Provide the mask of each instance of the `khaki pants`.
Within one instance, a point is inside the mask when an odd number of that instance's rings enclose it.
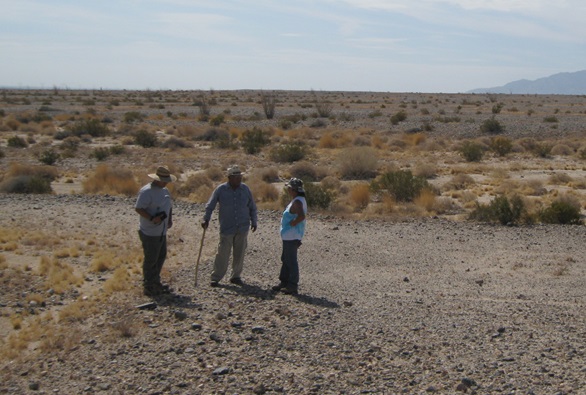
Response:
[[[247,238],[248,232],[240,233],[228,235],[220,234],[220,241],[218,247],[218,251],[215,258],[213,271],[211,277],[211,281],[220,281],[226,273],[228,268],[231,251],[233,255],[231,280],[232,279],[240,278],[243,268],[244,257],[247,245]]]

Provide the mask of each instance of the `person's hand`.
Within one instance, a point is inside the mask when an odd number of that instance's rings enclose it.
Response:
[[[153,224],[157,225],[161,223],[162,221],[160,216],[154,216],[152,220]]]
[[[251,229],[253,233],[256,231],[257,227],[256,225],[251,225]]]
[[[209,221],[205,221],[205,220],[201,222],[201,225],[203,229],[207,229],[209,225]]]

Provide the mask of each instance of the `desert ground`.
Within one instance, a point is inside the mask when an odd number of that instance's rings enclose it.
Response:
[[[578,394],[586,392],[585,338],[586,230],[582,222],[586,208],[586,96],[569,96],[286,91],[72,91],[56,89],[42,90],[0,90],[0,281],[0,393],[215,394],[418,394],[422,393],[531,394]],[[210,288],[209,277],[219,234],[216,215],[205,237],[195,286],[195,268],[202,236],[200,222],[207,197],[233,162],[242,165],[259,207],[259,230],[250,234],[242,288],[224,281],[219,288]],[[173,185],[175,224],[169,232],[169,253],[162,277],[175,291],[152,299],[141,294],[141,249],[137,233],[138,217],[133,208],[137,190],[159,164],[167,164],[180,179]],[[283,181],[292,176],[303,178],[319,198],[310,209],[306,237],[300,251],[300,296],[291,296],[269,291],[278,281],[280,249],[279,229]],[[518,197],[524,206],[523,215],[504,225],[493,217],[473,221],[469,216],[501,197]],[[410,200],[375,186],[384,175],[407,171],[427,186]],[[559,202],[579,213],[575,224],[551,223],[544,214]],[[479,147],[482,156],[470,161],[465,147]],[[287,149],[300,148],[302,156],[291,159]],[[266,119],[273,103],[274,117]]]

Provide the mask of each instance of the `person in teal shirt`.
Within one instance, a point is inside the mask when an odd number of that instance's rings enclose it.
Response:
[[[281,258],[282,264],[279,276],[280,283],[272,288],[275,291],[282,291],[283,293],[295,295],[298,294],[299,273],[298,256],[298,251],[305,232],[307,205],[305,197],[305,192],[302,179],[292,178],[286,185],[287,191],[291,200],[283,212],[281,222],[280,233],[282,241],[282,253]]]

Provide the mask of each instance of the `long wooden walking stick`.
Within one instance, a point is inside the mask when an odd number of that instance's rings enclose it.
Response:
[[[199,252],[195,269],[195,279],[194,286],[197,287],[198,279],[198,269],[200,261],[202,251],[203,247],[204,239],[206,231],[206,228],[203,228],[203,231],[201,239]]]

